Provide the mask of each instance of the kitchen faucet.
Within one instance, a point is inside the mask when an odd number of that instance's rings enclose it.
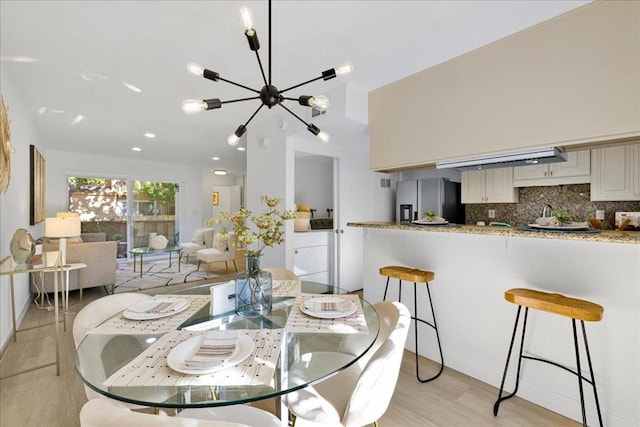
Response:
[[[550,204],[545,204],[545,206],[543,208],[541,217],[543,218],[547,216],[546,214],[547,212],[547,207],[549,210],[550,215],[553,208]]]

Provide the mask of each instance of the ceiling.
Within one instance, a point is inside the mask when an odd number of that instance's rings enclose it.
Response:
[[[261,45],[260,54],[266,72],[268,65],[268,1],[4,1],[0,2],[0,48],[3,69],[22,97],[24,105],[48,149],[185,164],[212,169],[226,169],[232,174],[243,174],[246,154],[227,144],[227,137],[257,109],[259,100],[224,105],[221,109],[188,116],[181,111],[182,99],[219,98],[223,100],[252,96],[251,92],[222,82],[215,83],[186,73],[186,62],[193,61],[218,72],[223,77],[257,89],[264,85],[254,53],[249,50],[237,12],[243,4],[251,8]],[[321,72],[350,60],[356,69],[348,78],[316,82],[290,92],[291,96],[319,94],[346,81],[367,92],[581,6],[590,1],[416,1],[275,1],[272,6],[272,83],[282,89],[319,76]],[[248,127],[263,120],[280,108],[262,109]],[[308,134],[304,127],[292,118],[291,125]],[[124,83],[140,88],[141,92],[131,91]],[[33,58],[32,62],[20,62],[19,57]],[[155,134],[155,138],[145,138],[146,131]],[[142,148],[140,152],[131,151],[134,146]],[[78,114],[85,118],[77,123]]]

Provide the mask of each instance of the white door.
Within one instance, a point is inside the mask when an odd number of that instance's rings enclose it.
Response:
[[[361,221],[373,212],[373,195],[377,178],[368,169],[368,157],[350,153],[334,160],[335,211],[334,228],[335,244],[334,279],[333,283],[345,290],[352,291],[363,289],[363,228],[347,227],[347,223]]]

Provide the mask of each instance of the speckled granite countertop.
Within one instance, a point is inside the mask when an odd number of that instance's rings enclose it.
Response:
[[[434,232],[497,235],[520,237],[525,237],[549,239],[578,240],[617,243],[623,243],[640,244],[640,232],[636,231],[627,232],[611,231],[606,230],[599,233],[558,232],[552,231],[548,232],[544,231],[521,231],[514,227],[475,226],[471,225],[429,226],[425,226],[402,224],[398,224],[394,222],[350,222],[346,226],[365,228],[387,229],[404,230],[422,232]]]

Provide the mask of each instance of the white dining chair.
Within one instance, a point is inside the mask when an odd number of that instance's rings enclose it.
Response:
[[[88,332],[106,320],[136,303],[153,298],[152,296],[138,293],[122,293],[116,294],[108,295],[91,302],[81,309],[75,317],[72,328],[73,337],[76,350]],[[96,369],[101,366],[109,365],[109,352],[104,350],[108,348],[112,340],[117,340],[118,336],[114,338],[109,335],[104,335],[105,343],[101,348],[94,346],[95,354],[82,353],[84,357],[92,358],[102,361],[94,365]],[[93,390],[85,384],[84,389],[88,400],[99,398],[108,399],[107,397]],[[141,405],[125,404],[130,408],[136,409],[146,407]],[[136,346],[138,342],[130,342],[130,346]],[[139,352],[140,348],[136,348],[133,352]],[[105,378],[111,373],[105,372]],[[118,363],[113,363],[114,367]]]
[[[204,408],[189,408],[181,411],[176,417],[192,419],[201,419],[231,422],[237,422],[255,427],[281,427],[281,422],[279,418],[265,410],[247,405],[234,405]]]
[[[132,411],[126,406],[120,402],[109,399],[92,399],[83,405],[80,414],[80,423],[81,427],[191,427],[253,427],[255,424],[244,424],[236,422],[217,420],[209,420],[180,417],[168,416],[164,414],[157,415]]]
[[[365,426],[372,423],[377,425],[377,420],[386,412],[397,383],[403,353],[411,318],[408,309],[403,304],[396,302],[383,302],[374,305],[380,320],[380,330],[377,340],[361,362],[355,364],[324,381],[283,396],[284,402],[295,417],[295,426],[300,427],[311,425],[353,427]],[[320,364],[323,358],[316,358]]]

